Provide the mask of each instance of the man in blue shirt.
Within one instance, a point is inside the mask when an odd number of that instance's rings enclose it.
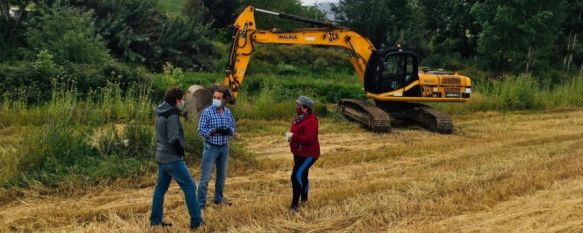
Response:
[[[202,166],[202,171],[198,191],[198,197],[201,208],[205,208],[206,202],[206,196],[208,188],[208,183],[214,166],[216,165],[216,177],[215,186],[214,203],[218,205],[230,203],[224,201],[223,193],[227,170],[228,156],[229,151],[228,144],[229,137],[234,135],[235,131],[235,124],[231,110],[225,106],[226,99],[230,97],[227,87],[218,86],[213,94],[213,101],[212,105],[203,110],[201,114],[198,126],[198,132],[205,140],[204,144]]]

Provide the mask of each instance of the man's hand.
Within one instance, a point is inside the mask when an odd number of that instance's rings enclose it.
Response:
[[[290,141],[291,143],[291,141],[293,134],[294,133],[288,132],[285,133],[286,139],[289,143]]]
[[[221,126],[223,127],[220,127],[216,129],[216,133],[223,135],[231,135],[232,132],[231,129],[225,126]]]

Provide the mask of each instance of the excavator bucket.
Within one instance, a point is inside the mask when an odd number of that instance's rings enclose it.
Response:
[[[203,109],[211,104],[212,100],[212,92],[208,89],[200,85],[193,85],[188,88],[185,99],[186,99],[186,105],[185,110],[190,114],[194,114],[198,115]],[[198,119],[198,117],[192,117],[188,119]]]

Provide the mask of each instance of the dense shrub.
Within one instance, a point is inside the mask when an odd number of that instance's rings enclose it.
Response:
[[[165,62],[170,62],[187,70],[198,71],[209,70],[213,68],[213,59],[218,54],[209,39],[211,31],[210,26],[203,21],[200,14],[184,16],[179,15],[169,16],[162,14],[158,8],[158,0],[124,0],[120,1],[106,0],[94,6],[87,5],[87,7],[94,7],[96,14],[96,23],[99,33],[106,39],[108,47],[115,56],[127,62],[142,64],[155,71],[161,71]]]
[[[70,82],[78,89],[82,96],[93,90],[103,87],[112,82],[120,83],[125,87],[134,82],[142,82],[142,80],[135,71],[123,64],[112,61],[100,64],[82,64],[65,62],[62,66],[56,65],[49,60],[41,60],[46,58],[42,58],[33,62],[16,62],[12,65],[4,64],[0,64],[0,91],[6,95],[11,95],[19,93],[19,98],[28,102],[43,102],[49,99],[51,90],[51,83],[55,81],[62,82]]]
[[[62,64],[67,62],[85,64],[93,64],[108,63],[113,61],[106,48],[103,39],[97,34],[93,24],[93,14],[90,12],[84,12],[77,8],[55,4],[51,7],[45,6],[39,7],[36,17],[32,17],[27,28],[27,40],[28,46],[38,53],[43,50],[47,50],[53,57],[55,63]]]
[[[91,11],[83,11],[77,8],[56,2],[51,4],[40,4],[25,26],[20,27],[26,31],[26,38],[22,43],[26,42],[29,49],[22,52],[26,60],[14,61],[0,64],[0,91],[7,95],[18,95],[20,100],[42,102],[49,99],[51,90],[51,82],[56,81],[69,83],[79,91],[83,97],[89,91],[106,86],[110,82],[120,83],[126,86],[130,83],[140,81],[136,72],[127,66],[116,61],[110,56],[104,41],[97,33],[93,25],[93,15]]]
[[[23,27],[19,27],[14,20],[10,19],[5,19],[4,17],[0,17],[0,62],[10,61],[19,58],[23,56],[22,48],[25,44],[25,31]]]

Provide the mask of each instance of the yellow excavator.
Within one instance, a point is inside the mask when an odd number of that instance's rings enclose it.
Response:
[[[468,77],[454,73],[442,71],[433,71],[426,69],[419,70],[417,57],[415,53],[398,48],[377,50],[369,40],[358,33],[348,28],[336,26],[328,22],[324,22],[298,16],[264,10],[248,6],[238,17],[233,25],[235,29],[228,62],[223,83],[230,88],[232,99],[236,97],[243,83],[249,62],[255,48],[255,44],[293,44],[327,46],[339,47],[347,50],[352,64],[357,75],[363,85],[367,97],[373,101],[343,99],[338,104],[338,109],[345,117],[359,122],[367,128],[376,132],[388,132],[391,128],[391,119],[398,120],[414,121],[430,131],[447,134],[452,133],[453,127],[450,117],[445,113],[418,102],[464,102],[469,99],[471,92],[471,81]],[[312,24],[315,28],[282,29],[262,30],[256,28],[255,18],[255,12],[270,14],[286,19]],[[196,112],[211,103],[211,95],[209,90],[203,86],[194,85],[189,88],[187,99]]]

